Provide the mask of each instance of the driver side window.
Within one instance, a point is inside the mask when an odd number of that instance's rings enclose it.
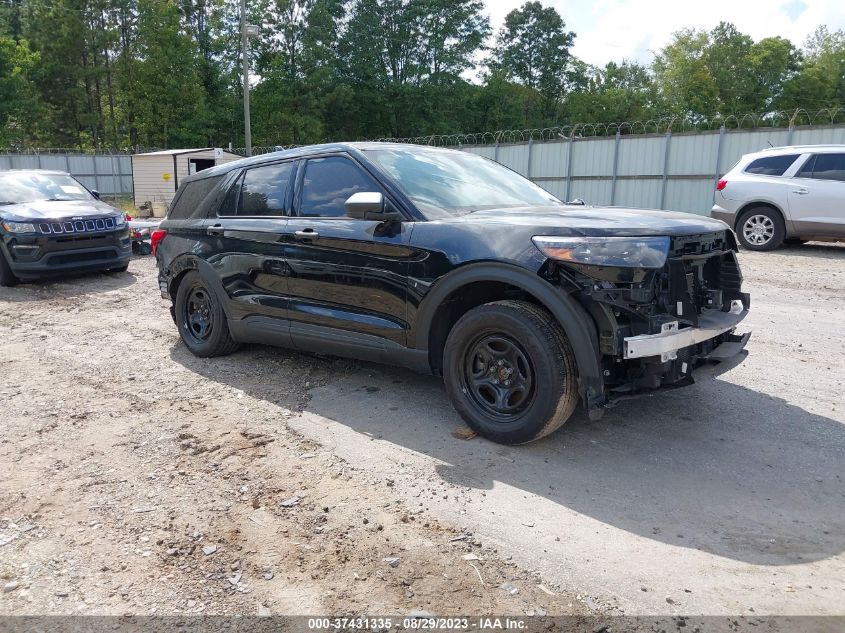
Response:
[[[340,156],[331,156],[323,158],[309,159],[306,164],[298,216],[303,217],[345,217],[345,202],[352,194],[365,191],[382,192],[381,188],[374,179],[351,160]]]

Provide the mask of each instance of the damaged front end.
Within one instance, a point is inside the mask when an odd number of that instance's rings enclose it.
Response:
[[[727,230],[712,233],[656,238],[631,238],[626,251],[615,258],[598,258],[594,248],[588,258],[579,252],[555,253],[557,257],[548,261],[544,274],[575,295],[597,323],[606,404],[614,399],[661,387],[692,384],[692,369],[706,360],[724,360],[740,352],[751,334],[735,335],[733,330],[746,316],[750,307],[750,296],[742,291],[742,275],[736,258],[737,246],[733,232]],[[637,239],[648,247],[665,253],[662,259],[643,251]]]

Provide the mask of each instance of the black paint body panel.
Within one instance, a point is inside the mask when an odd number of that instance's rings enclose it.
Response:
[[[282,160],[295,161],[300,172],[287,217],[218,217],[213,209],[203,219],[163,221],[162,228],[169,232],[158,248],[160,279],[173,297],[182,272],[197,269],[214,289],[225,310],[236,340],[291,346],[310,351],[352,356],[431,370],[427,343],[441,303],[468,282],[489,281],[515,286],[532,295],[558,318],[572,342],[581,378],[581,391],[588,403],[601,397],[603,385],[597,323],[577,293],[544,275],[550,262],[532,243],[532,236],[627,236],[688,235],[727,230],[724,223],[707,217],[671,212],[575,206],[554,206],[481,211],[447,219],[427,220],[392,181],[366,158],[366,143],[306,147],[243,160],[206,170],[190,179],[239,173],[244,168]],[[297,217],[295,209],[305,159],[327,155],[342,155],[357,163],[378,181],[389,204],[400,213],[404,220],[384,223],[340,217]],[[222,179],[221,189],[236,179],[234,175]],[[213,198],[219,202],[225,192],[218,191]]]

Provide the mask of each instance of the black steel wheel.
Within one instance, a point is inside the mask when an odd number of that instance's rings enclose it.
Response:
[[[208,291],[202,285],[191,288],[187,298],[184,312],[185,324],[185,329],[194,340],[200,344],[206,342],[211,336],[214,324],[214,317],[212,313],[212,302]]]
[[[195,271],[191,271],[181,280],[175,301],[176,322],[182,340],[191,352],[198,356],[207,357],[229,354],[236,350],[238,346],[230,335],[225,313],[216,296],[199,274]]]
[[[556,430],[570,417],[578,402],[577,370],[570,344],[560,325],[548,311],[531,303],[522,301],[497,301],[480,306],[465,313],[451,329],[444,350],[444,382],[451,401],[460,415],[473,430],[494,441],[507,444],[520,444],[538,439]]]
[[[519,343],[505,333],[493,332],[481,336],[467,346],[465,354],[463,378],[465,388],[480,408],[496,418],[520,413],[528,407],[534,395],[534,374],[532,364]]]

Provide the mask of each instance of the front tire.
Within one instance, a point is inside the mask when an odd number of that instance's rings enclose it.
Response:
[[[768,207],[756,207],[743,212],[737,224],[737,235],[741,245],[748,250],[757,251],[772,251],[781,245],[785,237],[785,229],[783,219],[778,212]]]
[[[555,431],[570,417],[578,402],[577,370],[570,344],[559,324],[547,311],[528,302],[507,300],[489,303],[470,310],[458,320],[449,334],[444,351],[444,379],[447,392],[456,410],[473,430],[493,441],[505,444],[521,444],[536,440]]]
[[[0,253],[0,286],[5,287],[11,287],[17,285],[20,281],[13,273],[10,266],[1,250]]]
[[[201,357],[210,357],[230,354],[238,348],[238,344],[231,337],[225,313],[213,292],[197,272],[193,271],[187,273],[180,283],[175,300],[175,313],[177,328],[186,347],[195,355]]]

